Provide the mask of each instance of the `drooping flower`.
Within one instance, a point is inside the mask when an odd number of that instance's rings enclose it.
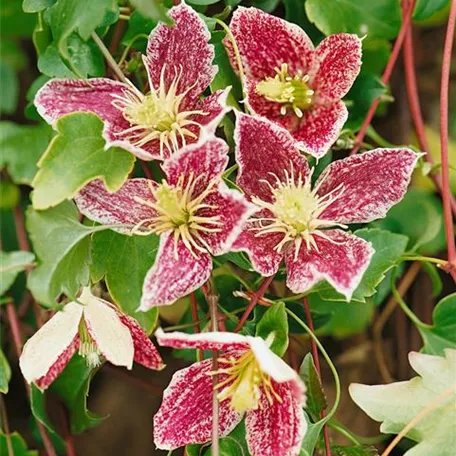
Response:
[[[162,168],[167,177],[159,184],[151,180],[139,178],[127,180],[120,190],[109,194],[100,180],[93,181],[81,190],[75,199],[80,211],[89,218],[103,224],[119,223],[129,225],[132,229],[123,229],[123,233],[143,235],[155,234],[160,236],[160,243],[154,264],[146,275],[140,309],[145,311],[153,306],[172,304],[176,300],[195,290],[208,280],[212,269],[211,255],[220,255],[228,252],[240,232],[244,223],[256,208],[246,200],[240,192],[228,189],[221,177],[228,162],[228,147],[223,140],[212,137],[186,147],[165,162]]]
[[[156,348],[134,319],[122,313],[113,305],[108,302],[96,297],[91,293],[89,288],[84,288],[80,296],[76,301],[68,303],[62,310],[58,312],[35,333],[25,344],[20,359],[20,368],[27,382],[34,384],[40,389],[45,391],[60,374],[77,351],[85,358],[88,365],[94,367],[98,366],[104,358],[112,364],[125,367],[131,369],[134,361],[150,369],[162,370],[165,366]]]
[[[235,130],[236,146],[236,158],[239,165],[237,184],[259,209],[246,224],[233,249],[247,252],[256,270],[264,276],[275,275],[283,259],[288,270],[287,287],[295,293],[303,293],[322,280],[326,280],[349,301],[369,264],[374,251],[370,243],[343,230],[353,223],[367,223],[385,216],[388,210],[403,198],[419,155],[406,148],[390,149],[378,149],[332,162],[322,173],[315,183],[311,184],[312,173],[305,158],[301,155],[289,133],[266,119],[256,118],[239,113]]]
[[[315,48],[306,33],[298,26],[255,8],[247,8],[239,7],[233,14],[230,27],[238,47],[245,76],[246,101],[251,110],[257,115],[263,116],[287,129],[292,135],[297,148],[316,157],[321,157],[326,153],[337,138],[348,116],[348,111],[341,99],[348,91],[359,73],[361,64],[361,40],[355,35],[342,33],[329,36]],[[225,42],[233,67],[238,68],[232,44],[227,37]]]
[[[62,116],[75,111],[90,111],[101,117],[104,122],[103,136],[106,141],[106,148],[114,145],[124,148],[144,160],[165,160],[185,144],[196,142],[202,131],[213,133],[221,119],[227,111],[226,100],[229,89],[219,91],[201,100],[200,96],[209,85],[217,72],[217,67],[212,64],[214,53],[213,46],[208,44],[211,35],[203,21],[194,10],[183,2],[169,10],[169,16],[175,21],[172,27],[161,23],[151,32],[143,61],[148,74],[150,93],[142,94],[133,84],[120,82],[104,78],[95,78],[87,80],[53,79],[43,86],[36,95],[35,103],[39,112],[46,121],[52,124]]]
[[[204,443],[211,440],[212,416],[213,375],[217,375],[217,385],[219,404],[219,435],[223,437],[229,434],[245,415],[246,437],[250,453],[254,456],[294,456],[298,454],[307,426],[303,412],[305,387],[296,372],[269,349],[269,344],[261,338],[223,332],[188,334],[176,332],[166,334],[159,328],[155,334],[160,345],[176,348],[195,348],[221,351],[218,361],[218,370],[214,373],[211,359],[196,363],[175,373],[163,396],[163,403],[154,418],[154,442],[158,448],[167,450],[194,443]]]

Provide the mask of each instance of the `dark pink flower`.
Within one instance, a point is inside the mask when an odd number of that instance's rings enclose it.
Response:
[[[355,35],[342,33],[329,36],[315,48],[306,33],[298,26],[255,8],[247,8],[239,7],[233,15],[230,26],[239,50],[245,76],[245,84],[248,105],[255,114],[266,117],[290,131],[298,149],[317,157],[323,156],[337,138],[347,118],[348,112],[341,99],[348,91],[359,73],[361,64],[361,40]],[[238,67],[231,43],[226,37],[225,41],[233,66]]]
[[[57,378],[66,366],[76,351],[85,358],[89,366],[95,367],[101,363],[101,356],[114,365],[121,366],[132,369],[133,360],[151,369],[162,370],[165,366],[156,348],[134,319],[122,313],[113,305],[91,294],[89,288],[84,288],[77,302],[71,302],[58,312],[31,337],[24,346],[20,359],[20,368],[27,382],[36,384],[39,389],[44,390]]]
[[[202,131],[213,133],[227,110],[226,100],[229,89],[219,91],[201,100],[200,97],[215,76],[218,68],[212,64],[214,53],[213,46],[208,44],[210,34],[205,24],[195,11],[182,2],[168,12],[174,22],[174,26],[158,25],[150,34],[146,55],[143,59],[149,78],[150,92],[144,95],[130,83],[124,83],[104,78],[84,80],[54,79],[48,82],[37,94],[35,101],[38,111],[46,121],[52,124],[62,116],[75,111],[87,111],[95,113],[104,120],[103,135],[106,141],[106,148],[114,145],[124,148],[144,160],[166,159],[184,145],[197,141]]]
[[[296,372],[270,350],[268,342],[258,337],[245,336],[233,333],[219,332],[197,334],[171,333],[166,334],[159,328],[155,334],[160,345],[176,348],[197,348],[207,350],[221,350],[218,372],[212,372],[212,359],[198,362],[187,368],[176,372],[164,393],[162,405],[154,418],[154,441],[159,449],[173,449],[187,444],[207,442],[211,440],[212,416],[213,375],[218,374],[219,422],[219,435],[223,437],[229,434],[245,415],[246,437],[250,453],[254,456],[297,456],[307,427],[303,411],[305,387]]]
[[[384,217],[389,209],[403,198],[419,155],[408,149],[378,149],[333,162],[325,169],[312,188],[311,181],[312,173],[305,158],[300,154],[291,136],[287,131],[267,120],[239,114],[235,132],[237,161],[239,165],[238,184],[248,197],[260,210],[249,220],[233,249],[247,251],[256,270],[266,277],[276,273],[283,259],[288,270],[287,285],[295,293],[305,292],[322,280],[326,280],[349,301],[369,264],[374,251],[369,242],[339,229],[353,223],[366,223]]]
[[[103,224],[121,223],[135,228],[123,232],[146,235],[155,234],[160,236],[160,243],[155,262],[145,279],[140,310],[146,310],[154,306],[170,304],[199,287],[208,280],[212,269],[211,255],[220,255],[228,252],[240,232],[244,223],[256,208],[245,200],[242,194],[235,190],[230,190],[224,183],[221,176],[228,162],[228,147],[223,140],[213,137],[195,144],[187,146],[164,163],[163,168],[167,178],[160,183],[141,178],[128,180],[116,193],[108,193],[100,180],[93,181],[83,188],[75,198],[80,211],[89,218]]]

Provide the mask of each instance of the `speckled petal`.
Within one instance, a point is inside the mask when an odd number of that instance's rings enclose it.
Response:
[[[175,23],[171,26],[163,24],[158,25],[150,34],[147,49],[147,67],[151,83],[156,89],[159,85],[162,69],[165,68],[165,80],[167,88],[175,78],[179,75],[178,94],[189,90],[182,107],[193,104],[209,85],[218,70],[212,63],[214,56],[214,46],[209,44],[210,36],[209,30],[198,14],[189,6],[183,3],[170,9],[168,13]]]
[[[245,336],[240,334],[227,332],[208,332],[191,334],[180,332],[172,332],[166,333],[160,328],[158,328],[155,333],[159,345],[168,347],[181,349],[186,348],[194,348],[206,350],[221,350],[225,351],[232,350],[245,350],[249,348],[250,344],[248,338]]]
[[[314,235],[318,250],[314,248],[308,250],[303,242],[296,260],[294,246],[289,248],[285,255],[285,260],[288,271],[287,286],[292,292],[297,294],[306,292],[319,282],[325,280],[350,301],[352,294],[359,284],[374,252],[371,244],[360,238],[339,230],[324,230],[324,236],[330,240]]]
[[[141,299],[140,310],[145,311],[153,307],[171,304],[180,298],[197,289],[207,281],[210,276],[212,269],[212,260],[209,254],[197,251],[197,258],[190,252],[180,239],[177,243],[177,248],[176,250],[173,234],[165,234],[161,236],[159,249],[153,266],[148,272],[144,281],[142,298]],[[177,257],[175,254],[177,250]]]
[[[239,166],[237,181],[238,186],[245,192],[248,197],[256,196],[265,201],[271,201],[272,196],[270,187],[265,181],[275,188],[277,184],[276,176],[282,181],[286,180],[285,169],[290,175],[292,167],[296,181],[300,172],[303,179],[309,174],[309,168],[306,160],[295,147],[293,139],[287,131],[264,118],[257,118],[244,114],[238,113],[235,131],[236,151],[236,160]]]
[[[83,311],[83,307],[75,302],[71,302],[58,312],[47,322],[28,340],[24,346],[19,362],[22,373],[27,382],[30,383],[40,380],[40,388],[45,389],[56,377],[56,365],[60,366],[57,370],[61,371],[71,358],[77,345],[75,341],[77,337],[79,325]]]
[[[319,44],[314,53],[312,59],[312,64],[309,73],[310,79],[309,84],[315,92],[314,97],[314,101],[319,104],[328,104],[339,100],[344,97],[352,85],[359,73],[361,66],[361,41],[355,34],[339,33],[327,37]]]
[[[319,105],[315,106],[309,110],[305,111],[300,123],[296,130],[292,134],[296,142],[296,147],[302,151],[315,157],[320,158],[326,154],[332,145],[337,139],[348,116],[348,112],[345,105],[341,100],[327,106]]]
[[[87,217],[92,220],[106,225],[111,224],[125,224],[133,226],[144,220],[154,217],[156,213],[153,209],[137,200],[136,198],[147,201],[154,201],[150,185],[156,185],[154,182],[146,179],[139,178],[127,180],[125,183],[116,193],[109,193],[105,188],[101,180],[94,180],[87,185],[79,192],[75,198],[76,203],[80,212]],[[123,228],[115,230],[124,233],[130,233],[132,228]]]
[[[212,359],[193,364],[188,368],[177,371],[163,394],[163,400],[160,408],[154,417],[154,441],[156,446],[161,449],[170,450],[187,444],[198,443],[205,443],[211,440],[212,424],[212,402],[213,380],[210,374],[212,367]],[[219,404],[219,436],[223,437],[229,434],[242,419],[242,415],[230,409],[230,401],[227,399]],[[223,381],[225,377],[221,375],[218,380]]]
[[[246,413],[246,436],[249,450],[252,456],[299,456],[301,444],[307,430],[307,425],[302,406],[294,397],[292,391],[287,383],[277,383],[273,382],[273,387],[277,394],[281,397],[282,401],[275,400],[271,406],[264,393],[261,398],[261,406],[255,410],[251,410]]]
[[[319,178],[316,185],[320,185],[318,191],[319,195],[323,195],[343,186],[343,191],[340,197],[321,214],[320,218],[328,220],[334,220],[340,223],[366,223],[384,217],[390,208],[401,200],[405,195],[415,165],[420,155],[409,149],[403,148],[399,149],[377,149],[336,161],[329,165]]]

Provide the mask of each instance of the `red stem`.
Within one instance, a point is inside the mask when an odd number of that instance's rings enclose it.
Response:
[[[318,348],[313,338],[310,338],[311,345],[312,357],[321,383],[322,385],[322,379],[321,368],[318,351]],[[303,299],[303,304],[306,316],[307,323],[312,333],[315,333],[314,327],[309,304],[308,300],[305,296]],[[331,449],[329,435],[328,427],[325,425],[323,428],[325,447],[326,456],[331,456]],[[323,419],[326,415],[326,408],[320,413]]]
[[[395,66],[407,32],[412,15],[415,3],[415,0],[412,0],[404,16],[402,24],[389,59],[381,79],[384,84],[388,83]],[[363,140],[367,130],[371,122],[380,101],[380,98],[376,98],[372,103],[361,127],[356,137],[355,146],[349,155],[353,155],[357,153]]]
[[[200,333],[201,330],[198,321],[198,304],[196,298],[195,292],[191,292],[190,297],[191,309],[192,319],[194,323],[194,329],[195,333]]]
[[[21,354],[22,350],[22,336],[19,322],[15,307],[13,302],[9,302],[6,306],[7,317],[13,340],[17,356],[19,358]]]
[[[455,32],[456,14],[456,0],[453,0],[451,6],[448,22],[444,47],[441,80],[440,105],[440,133],[442,174],[444,218],[447,241],[448,260],[450,264],[449,271],[456,283],[456,252],[451,209],[450,185],[449,178],[448,139],[448,105],[449,85],[452,50]]]
[[[263,296],[274,278],[274,276],[270,276],[265,278],[257,291],[253,295],[246,310],[245,311],[233,332],[237,332],[242,328],[261,297]]]
[[[24,220],[22,211],[20,206],[18,204],[14,209],[14,215],[16,230],[17,238],[20,250],[25,251],[30,251],[30,247],[26,232]]]

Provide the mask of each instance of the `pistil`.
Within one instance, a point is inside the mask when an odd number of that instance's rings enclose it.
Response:
[[[79,327],[79,336],[80,340],[79,345],[79,354],[85,359],[87,366],[93,368],[98,367],[101,363],[101,359],[100,352],[98,348],[90,335],[88,331],[85,323],[82,318]]]

